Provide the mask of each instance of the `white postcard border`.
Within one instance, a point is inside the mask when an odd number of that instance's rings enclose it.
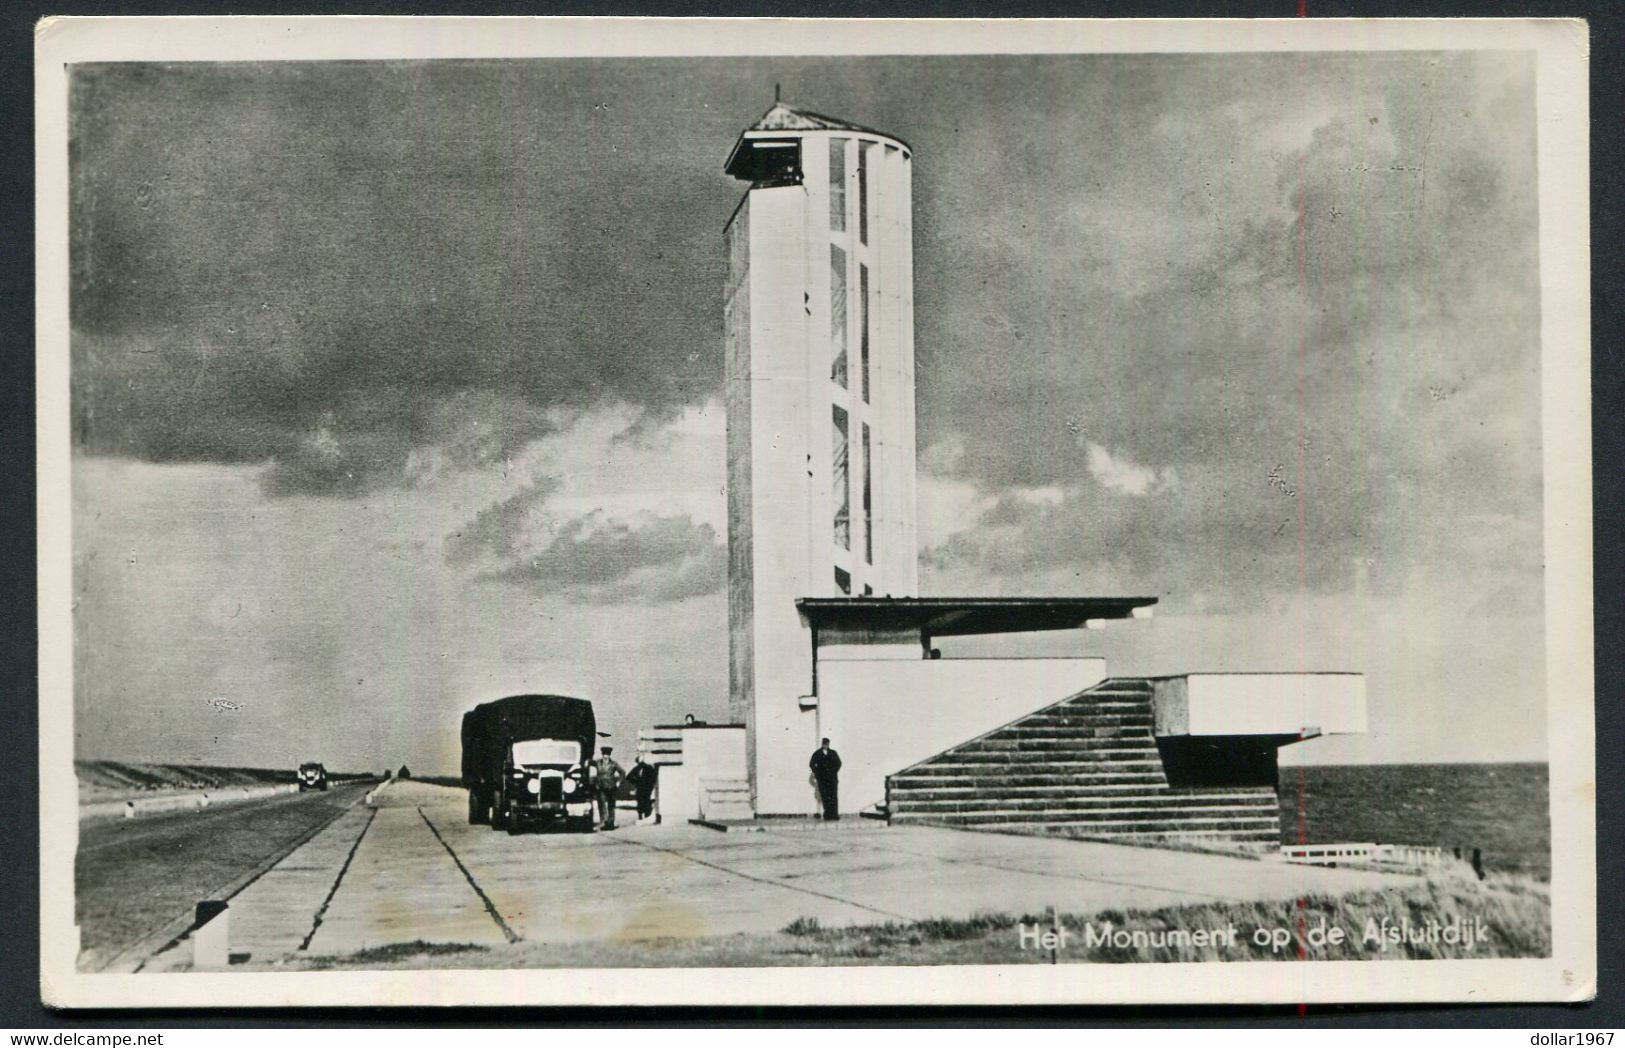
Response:
[[[108,1008],[365,1005],[708,1005],[1446,1002],[1584,1000],[1596,987],[1596,874],[1592,622],[1587,27],[1580,21],[1452,20],[1085,21],[405,18],[53,18],[36,29],[39,555],[42,995],[52,1006]],[[73,770],[71,510],[68,359],[67,64],[89,61],[147,61],[954,53],[1346,51],[1359,50],[1531,50],[1537,59],[1549,768],[1552,826],[1553,955],[1550,959],[871,968],[643,969],[103,975],[77,972],[73,896],[77,792]]]

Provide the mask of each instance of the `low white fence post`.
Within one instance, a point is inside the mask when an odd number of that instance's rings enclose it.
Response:
[[[197,903],[194,927],[191,934],[194,970],[223,970],[229,965],[229,907],[224,900],[207,900]]]

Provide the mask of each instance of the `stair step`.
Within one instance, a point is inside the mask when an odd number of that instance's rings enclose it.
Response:
[[[1161,822],[1186,822],[1194,819],[1228,823],[1255,823],[1266,822],[1279,826],[1278,817],[1259,808],[1158,806],[1152,805],[1127,805],[1115,807],[1098,807],[1049,804],[1041,802],[994,804],[960,807],[949,804],[929,806],[901,805],[891,813],[893,818],[918,817],[980,821],[1013,817],[1094,821],[1147,820]]]
[[[1220,807],[1266,811],[1278,811],[1273,797],[1233,796],[1191,797],[1163,792],[1099,796],[1056,788],[1044,788],[1036,791],[931,791],[891,792],[889,802],[893,810],[913,810],[933,806],[995,806],[1001,804],[1023,806],[1048,804],[1059,807],[1098,808],[1129,803],[1175,808],[1186,807]]]
[[[707,800],[702,806],[703,817],[710,820],[724,821],[747,820],[754,818],[754,813],[748,802],[737,802],[733,801],[718,803]]]
[[[890,821],[986,829],[1004,826],[1029,831],[1058,830],[1122,840],[1196,837],[1272,844],[1281,833],[1277,792],[1271,787],[1169,787],[1155,736],[1151,681],[1140,679],[1113,679],[1034,712],[893,774],[886,782]]]
[[[947,762],[960,755],[975,755],[979,757],[1006,757],[1012,754],[1024,754],[1037,753],[1073,763],[1100,763],[1126,761],[1161,763],[1161,754],[1153,747],[1123,745],[1121,740],[1101,740],[1099,747],[1083,747],[1071,746],[1040,749],[1024,746],[1007,746],[975,749],[966,748],[959,754],[943,754],[942,759]],[[991,763],[979,759],[971,763]]]
[[[1020,722],[997,729],[980,738],[985,739],[1018,738],[1093,738],[1099,726],[1087,725],[1030,725]]]
[[[1160,823],[1184,823],[1188,822],[1254,824],[1265,822],[1278,826],[1278,817],[1257,809],[1201,807],[1193,808],[1134,805],[1100,808],[1048,805],[1037,802],[1029,804],[991,805],[965,808],[903,806],[891,812],[894,819],[912,816],[947,819],[983,820],[1016,817],[1083,821],[1087,822],[1154,821]]]
[[[1009,811],[995,811],[972,816],[940,814],[911,818],[900,813],[893,816],[893,822],[925,821],[951,825],[985,825],[998,823],[1021,824],[1060,825],[1095,828],[1106,827],[1129,830],[1133,832],[1166,834],[1192,830],[1251,830],[1279,832],[1278,823],[1263,817],[1253,818],[1180,818],[1157,815],[1128,815],[1122,818],[1098,818],[1072,813]]]
[[[1128,741],[1138,745],[1155,746],[1155,736],[1150,726],[1103,725],[1079,727],[1071,729],[1058,729],[1051,727],[1006,734],[1007,729],[959,744],[958,748],[973,746],[987,740],[1035,737],[1044,738],[1083,740],[1091,739]]]
[[[1148,726],[1155,720],[1151,711],[1111,713],[1106,713],[1060,710],[1059,711],[1034,713],[1020,719],[1018,723],[1028,726],[1102,726],[1125,725]]]
[[[892,803],[910,803],[924,799],[977,798],[981,796],[1038,796],[1110,803],[1112,795],[1101,795],[1091,787],[1080,791],[1076,783],[1050,783],[1043,785],[966,786],[954,782],[943,782],[938,785],[920,786],[891,786],[889,793]],[[1241,791],[1215,791],[1211,793],[1185,793],[1173,787],[1146,793],[1146,797],[1191,804],[1258,804],[1259,808],[1275,808],[1277,801],[1273,792],[1245,793]]]
[[[983,804],[1007,801],[1013,803],[1046,803],[1095,806],[1128,803],[1154,803],[1169,806],[1231,806],[1278,812],[1278,805],[1274,797],[1245,794],[1183,794],[1165,787],[1143,787],[1138,791],[1116,791],[1108,792],[1072,787],[1042,786],[1044,787],[989,790],[951,790],[924,788],[889,791],[889,802],[894,808],[911,807],[922,804],[941,803]]]
[[[948,752],[1002,753],[1009,752],[1031,752],[1046,753],[1065,752],[1094,755],[1102,753],[1121,752],[1148,757],[1161,761],[1160,752],[1151,741],[1129,740],[1110,737],[1077,738],[991,738],[961,745]]]
[[[913,777],[941,778],[959,775],[982,779],[992,778],[1008,782],[1031,775],[1054,775],[1085,779],[1093,776],[1125,774],[1164,776],[1159,763],[1076,760],[1039,760],[1033,761],[1017,759],[979,760],[977,754],[954,755],[953,762],[921,767],[893,777],[894,780],[906,780]]]
[[[1172,792],[1171,788],[1159,782],[1141,779],[1120,783],[1108,783],[1090,782],[1081,784],[1070,778],[1062,781],[1031,783],[1019,783],[1010,788],[1017,790],[1062,788],[1070,795],[1077,795],[1085,792],[1090,795],[1113,796],[1134,793],[1144,794],[1149,791],[1162,792]],[[900,796],[906,796],[909,790],[932,790],[938,788],[931,784],[900,787],[893,787],[893,791]],[[938,780],[951,785],[960,785],[952,780]]]
[[[1070,754],[1044,750],[980,750],[968,749],[947,751],[935,760],[941,760],[945,764],[1007,764],[1011,765],[1032,764],[1079,766],[1085,765],[1108,766],[1115,762],[1115,758],[1097,758],[1085,751]],[[1146,757],[1127,758],[1142,761],[1151,759],[1148,752]],[[914,767],[928,767],[932,764],[922,764]],[[1161,765],[1160,757],[1152,762]]]
[[[1089,761],[985,761],[966,760],[956,763],[917,768],[905,774],[893,776],[893,781],[907,786],[915,779],[941,780],[959,778],[992,784],[1005,783],[1045,784],[1044,780],[1082,783],[1101,779],[1125,777],[1165,779],[1163,768],[1154,764],[1124,764]]]
[[[993,751],[972,751],[961,754],[942,754],[941,764],[918,764],[899,775],[909,775],[927,769],[954,769],[958,767],[975,770],[983,775],[999,769],[1008,769],[1013,776],[1019,769],[1030,770],[1045,769],[1082,770],[1110,770],[1130,767],[1162,770],[1162,761],[1146,757],[1104,757],[1097,759],[1079,754],[1058,754],[1030,749],[993,749]]]

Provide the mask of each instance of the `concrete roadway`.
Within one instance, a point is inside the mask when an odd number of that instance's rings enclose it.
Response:
[[[349,811],[230,901],[232,962],[260,968],[294,956],[345,955],[393,944],[618,941],[776,931],[801,916],[834,926],[969,915],[979,912],[1040,913],[1053,904],[1070,913],[1224,900],[1292,898],[1311,892],[1394,886],[1394,876],[1286,865],[1214,855],[861,822],[791,824],[758,832],[719,832],[689,825],[633,826],[591,835],[536,833],[516,837],[467,824],[464,793],[426,783],[391,783],[372,802]],[[187,965],[184,944],[150,961],[145,970],[172,970]]]
[[[270,863],[277,861],[309,834],[361,800],[367,785],[339,785],[328,791],[282,794],[208,808],[146,814],[130,819],[114,816],[81,820],[75,866],[75,906],[81,937],[81,968],[94,971],[106,967],[125,968],[140,961],[144,943],[147,952],[163,943],[145,943],[151,936],[170,937],[185,929],[196,902],[229,892]]]

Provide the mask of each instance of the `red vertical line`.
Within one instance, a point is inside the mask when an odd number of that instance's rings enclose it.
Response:
[[[1307,177],[1308,153],[1307,148],[1300,164],[1300,184],[1297,223],[1296,266],[1302,303],[1306,311],[1300,322],[1298,385],[1300,416],[1297,475],[1300,600],[1308,593],[1307,564],[1307,508],[1310,486],[1307,482],[1307,412],[1308,326],[1312,321],[1313,311],[1307,276],[1307,228],[1309,217],[1309,189]],[[1307,844],[1306,793],[1306,769],[1299,764],[1299,844]],[[1299,897],[1299,960],[1307,959],[1307,895]],[[1304,633],[1306,626],[1300,618],[1300,660],[1307,647]],[[1307,0],[1300,0],[1300,16],[1307,16]],[[1303,60],[1300,56],[1298,72],[1303,73]]]

